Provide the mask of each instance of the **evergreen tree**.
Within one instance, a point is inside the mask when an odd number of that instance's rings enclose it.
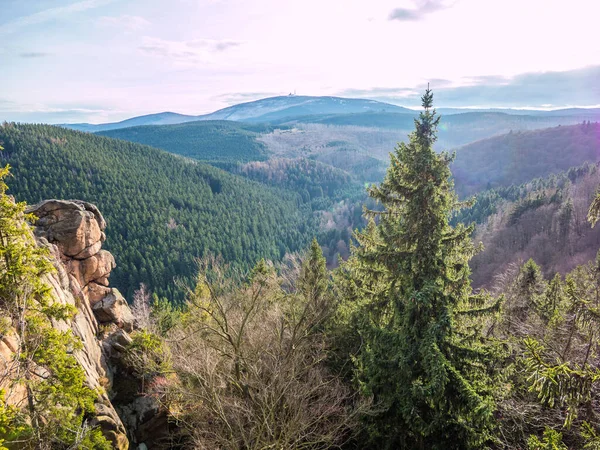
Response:
[[[308,303],[313,303],[320,304],[324,302],[328,291],[330,277],[326,267],[326,260],[316,238],[313,238],[309,251],[302,265],[300,275],[297,284],[300,291]]]
[[[491,439],[493,404],[491,400],[488,368],[494,357],[490,347],[481,336],[482,317],[496,305],[487,306],[487,296],[472,296],[468,262],[476,250],[470,239],[471,228],[460,224],[453,228],[449,223],[449,215],[460,206],[454,193],[449,167],[452,157],[445,153],[438,154],[433,150],[439,118],[432,108],[433,94],[428,88],[422,99],[424,110],[415,121],[416,130],[412,133],[408,144],[400,143],[391,156],[390,166],[383,183],[370,189],[369,194],[383,205],[383,211],[366,211],[372,218],[365,231],[356,234],[358,244],[339,278],[346,301],[341,313],[351,308],[350,327],[358,330],[355,359],[357,379],[365,393],[372,396],[379,413],[369,419],[369,437],[372,443],[383,448],[418,448],[425,449],[480,448]]]

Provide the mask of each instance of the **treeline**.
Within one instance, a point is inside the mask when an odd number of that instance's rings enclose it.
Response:
[[[9,181],[10,191],[17,199],[33,203],[49,198],[80,199],[97,204],[108,221],[106,247],[117,256],[117,268],[113,271],[111,283],[129,297],[142,281],[156,293],[176,301],[184,298],[174,283],[174,279],[192,277],[195,271],[195,259],[209,252],[222,255],[228,262],[241,267],[251,267],[258,258],[278,260],[286,254],[304,247],[317,232],[317,220],[308,204],[304,204],[297,194],[268,187],[230,174],[205,164],[190,162],[154,148],[51,126],[4,123],[0,128],[0,144],[6,148],[0,154],[0,160],[11,165],[14,177]]]

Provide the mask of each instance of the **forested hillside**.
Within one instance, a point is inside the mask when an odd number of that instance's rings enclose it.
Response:
[[[348,258],[351,238],[354,230],[362,228],[366,223],[363,214],[363,207],[377,208],[375,202],[369,199],[363,183],[358,182],[356,178],[344,171],[316,161],[303,158],[293,159],[283,159],[279,158],[266,161],[258,161],[236,166],[234,172],[254,180],[270,185],[297,192],[305,202],[309,202],[319,218],[319,230],[318,239],[330,268],[338,265],[338,257]]]
[[[356,181],[346,172],[328,165],[304,158],[292,159],[279,158],[261,162],[249,162],[238,167],[237,172],[251,179],[281,187],[288,188],[300,193],[307,200],[313,199],[325,196],[334,197],[343,197],[343,191],[357,186]]]
[[[577,125],[557,127],[533,131],[514,132],[472,143],[457,150],[456,158],[452,166],[457,192],[462,197],[469,196],[481,190],[524,183],[534,178],[541,177],[580,165],[587,161],[595,162],[600,160],[600,123],[585,122]]]
[[[542,268],[545,276],[550,277],[557,273],[564,274],[581,264],[593,259],[600,246],[600,228],[592,229],[587,222],[587,213],[600,181],[600,170],[596,164],[589,164],[566,172],[530,182],[526,184],[480,194],[478,198],[492,207],[485,206],[479,213],[463,216],[461,220],[477,219],[482,223],[477,228],[474,239],[484,243],[484,251],[475,256],[471,263],[474,286],[494,286],[496,276],[500,275],[514,264],[533,258]],[[477,203],[473,208],[473,212],[477,211]],[[486,212],[491,213],[486,219]]]
[[[221,254],[226,260],[242,267],[248,267],[261,258],[278,259],[288,252],[303,248],[316,233],[317,224],[309,204],[304,205],[299,195],[286,191],[280,191],[230,174],[208,165],[191,162],[150,147],[51,126],[4,123],[0,128],[0,143],[5,149],[0,155],[1,162],[11,164],[14,178],[9,181],[10,192],[18,199],[33,203],[50,198],[70,199],[74,198],[96,203],[108,220],[106,248],[118,256],[116,269],[113,273],[112,283],[129,295],[144,281],[155,293],[174,299],[182,299],[174,284],[174,278],[188,278],[196,272],[194,259],[209,251]]]
[[[176,154],[200,160],[225,161],[242,161],[263,160],[268,157],[268,152],[265,146],[256,139],[260,133],[267,133],[273,130],[272,126],[254,125],[225,121],[196,121],[194,122],[174,125],[133,127],[107,131],[103,131],[97,134],[110,137],[152,146]]]

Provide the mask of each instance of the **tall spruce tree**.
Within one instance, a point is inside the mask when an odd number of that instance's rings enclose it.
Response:
[[[471,228],[460,224],[453,228],[449,223],[449,215],[460,206],[454,193],[449,166],[453,156],[433,150],[439,118],[432,106],[433,94],[428,88],[421,100],[424,110],[415,121],[416,130],[410,134],[408,144],[400,143],[391,156],[390,166],[383,182],[369,190],[369,195],[381,203],[383,211],[366,211],[372,218],[366,229],[355,236],[358,244],[337,278],[346,299],[342,315],[350,316],[348,327],[357,331],[355,353],[356,377],[364,392],[373,397],[378,412],[367,419],[369,439],[377,448],[453,449],[482,448],[492,439],[493,407],[490,392],[490,373],[495,354],[482,335],[483,318],[495,305],[484,295],[472,295],[468,262],[476,250],[470,238]]]

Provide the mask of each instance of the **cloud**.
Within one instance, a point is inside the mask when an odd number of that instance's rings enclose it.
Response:
[[[223,52],[243,44],[239,41],[223,40],[201,39],[185,41],[172,41],[148,37],[144,37],[143,44],[138,48],[144,53],[170,59],[176,62],[193,64],[212,61],[214,54]]]
[[[42,58],[50,55],[50,53],[42,52],[22,52],[24,53],[19,53],[19,56],[23,58]]]
[[[392,10],[388,18],[389,20],[406,21],[418,21],[422,19],[427,15],[437,11],[451,7],[455,3],[450,3],[446,0],[417,0],[417,7],[412,9],[404,8],[397,8]]]
[[[6,35],[18,32],[22,28],[47,22],[62,18],[67,15],[92,9],[111,3],[116,0],[84,0],[64,6],[47,9],[30,15],[17,18],[0,26],[0,35]]]
[[[441,107],[464,107],[468,106],[485,107],[526,107],[543,108],[550,104],[555,108],[574,106],[588,106],[600,104],[600,85],[597,81],[600,77],[600,65],[560,72],[538,72],[524,73],[513,77],[489,76],[466,77],[452,83],[448,80],[431,80],[431,86],[434,92],[435,103]],[[422,83],[412,87],[353,89],[347,89],[339,92],[338,95],[360,97],[395,103],[413,107],[420,105],[420,97],[427,83]]]
[[[112,27],[127,31],[138,31],[147,27],[152,24],[143,17],[138,16],[124,15],[112,17],[104,16],[99,18],[97,23],[101,26],[106,27]]]
[[[104,104],[75,104],[71,103],[61,104],[27,103],[17,103],[11,100],[5,99],[0,99],[0,124],[4,121],[9,121],[35,123],[62,123],[85,122],[105,122],[110,119],[118,118],[119,119],[127,117],[130,113],[114,107],[114,105]]]

